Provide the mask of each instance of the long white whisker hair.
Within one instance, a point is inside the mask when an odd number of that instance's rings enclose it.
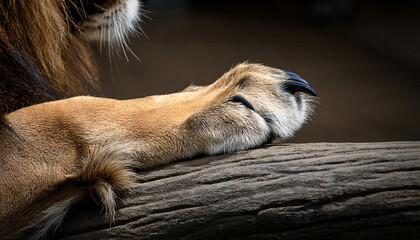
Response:
[[[120,54],[122,50],[123,55],[128,63],[129,59],[128,52],[133,56],[139,61],[141,60],[137,56],[129,46],[128,41],[128,37],[131,35],[138,35],[147,37],[141,27],[141,22],[143,22],[139,15],[142,15],[146,13],[142,8],[141,2],[137,2],[136,5],[139,8],[135,8],[138,12],[134,13],[133,9],[125,8],[118,8],[110,10],[106,15],[107,17],[103,16],[99,21],[107,22],[106,27],[102,27],[100,31],[99,37],[100,45],[100,53],[102,50],[102,42],[107,42],[108,46],[107,47],[109,57],[109,61],[112,63],[115,56],[120,57],[122,56]],[[130,5],[127,2],[124,6]],[[133,0],[129,0],[129,2],[133,2]],[[148,18],[147,16],[144,17]]]
[[[122,50],[127,62],[129,62],[129,60],[127,54],[125,50],[125,46],[123,45],[123,41],[125,41],[124,26],[120,25],[122,24],[120,23],[126,19],[123,19],[121,15],[114,15],[114,19],[113,20],[115,24],[115,25],[114,29],[117,40],[117,44],[121,47],[121,51]]]
[[[139,61],[141,61],[129,46],[128,41],[128,37],[132,35],[148,37],[144,32],[141,26],[143,22],[142,18],[151,19],[147,16],[148,12],[144,10],[141,2],[137,0],[120,0],[118,4],[110,9],[106,9],[96,4],[95,5],[103,11],[102,13],[89,16],[87,16],[86,20],[82,26],[86,30],[83,34],[87,39],[99,41],[99,52],[102,53],[103,48],[107,50],[110,63],[112,64],[115,57],[119,57],[123,56],[128,62],[130,54]]]
[[[128,36],[129,35],[136,33],[136,30],[135,25],[140,21],[139,17],[136,21],[133,25],[134,26],[130,26],[127,28],[126,26],[124,27],[128,29],[126,30],[125,31],[123,26],[121,26],[121,22],[125,20],[120,14],[118,24],[119,22],[119,26],[117,29],[119,30],[119,34],[120,38],[119,39],[121,47],[128,62],[128,57],[127,57],[125,49],[129,51],[139,62],[140,60],[133,51],[132,51],[127,42]]]

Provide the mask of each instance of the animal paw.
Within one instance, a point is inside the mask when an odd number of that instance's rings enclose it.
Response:
[[[259,64],[250,64],[244,63],[235,67],[225,74],[216,82],[208,86],[199,89],[200,96],[206,103],[202,109],[191,116],[186,123],[186,127],[191,130],[200,139],[197,143],[203,143],[205,154],[216,154],[248,149],[256,147],[276,138],[285,139],[292,137],[297,130],[308,120],[313,111],[315,106],[317,93],[308,83],[298,75],[294,73],[264,66]]]

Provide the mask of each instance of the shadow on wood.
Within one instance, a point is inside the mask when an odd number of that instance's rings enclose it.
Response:
[[[111,225],[105,222],[103,215],[98,208],[91,205],[80,205],[75,208],[56,237],[68,239],[328,239],[417,239],[420,235],[420,142],[388,142],[386,143],[336,143],[280,144],[269,145],[253,150],[180,162],[151,171],[139,173],[138,184],[127,196],[121,199],[115,223]]]

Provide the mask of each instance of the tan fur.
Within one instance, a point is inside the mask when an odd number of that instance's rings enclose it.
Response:
[[[72,204],[87,198],[93,199],[105,208],[108,219],[112,221],[115,217],[116,195],[134,185],[132,168],[145,169],[202,154],[216,154],[257,147],[272,138],[288,138],[305,123],[313,109],[313,98],[303,93],[290,94],[280,86],[289,79],[283,71],[257,64],[244,63],[234,67],[213,84],[203,87],[191,86],[179,93],[128,100],[120,100],[83,96],[29,106],[10,113],[4,116],[4,123],[8,125],[0,134],[0,172],[2,179],[0,186],[0,237],[22,237],[43,238],[58,227]],[[47,13],[47,9],[60,9],[61,1],[40,1],[47,5],[40,4],[36,1],[29,1],[28,6],[43,9],[28,10],[27,15],[35,17],[34,29],[42,27],[39,21],[47,21],[53,25],[46,27],[55,33],[42,32],[48,36],[39,36],[34,32],[23,33],[29,23],[23,23],[15,38],[28,42],[24,45],[33,45],[31,53],[51,80],[61,77],[67,81],[68,71],[73,65],[65,60],[71,38],[65,34],[55,41],[51,50],[30,41],[53,41],[50,35],[61,36],[61,28],[54,29],[54,13]],[[236,96],[244,97],[256,111],[232,99]],[[63,84],[72,91],[78,87]],[[17,0],[16,7],[24,7]]]

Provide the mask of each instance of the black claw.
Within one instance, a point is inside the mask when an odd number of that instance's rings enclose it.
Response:
[[[301,82],[295,81],[290,81],[283,83],[282,86],[284,89],[286,91],[294,95],[295,93],[299,92],[303,92],[308,93],[314,96],[317,96],[317,94],[314,89],[313,89],[307,84]]]
[[[292,72],[285,71],[286,77],[286,78],[291,81],[288,81],[282,84],[282,86],[284,90],[292,94],[294,94],[298,92],[303,92],[308,93],[314,96],[318,96],[315,90],[311,87],[307,81],[302,78],[297,74]]]
[[[254,107],[244,98],[240,96],[234,96],[230,101],[242,103],[245,106],[254,111],[255,111]]]
[[[286,75],[286,77],[288,80],[292,80],[297,81],[304,83],[309,84],[307,81],[302,78],[297,74],[292,72],[285,71]]]
[[[267,114],[269,115],[262,115],[264,119],[267,123],[274,124],[272,123],[276,124],[280,124],[280,122],[276,116],[272,114]]]

